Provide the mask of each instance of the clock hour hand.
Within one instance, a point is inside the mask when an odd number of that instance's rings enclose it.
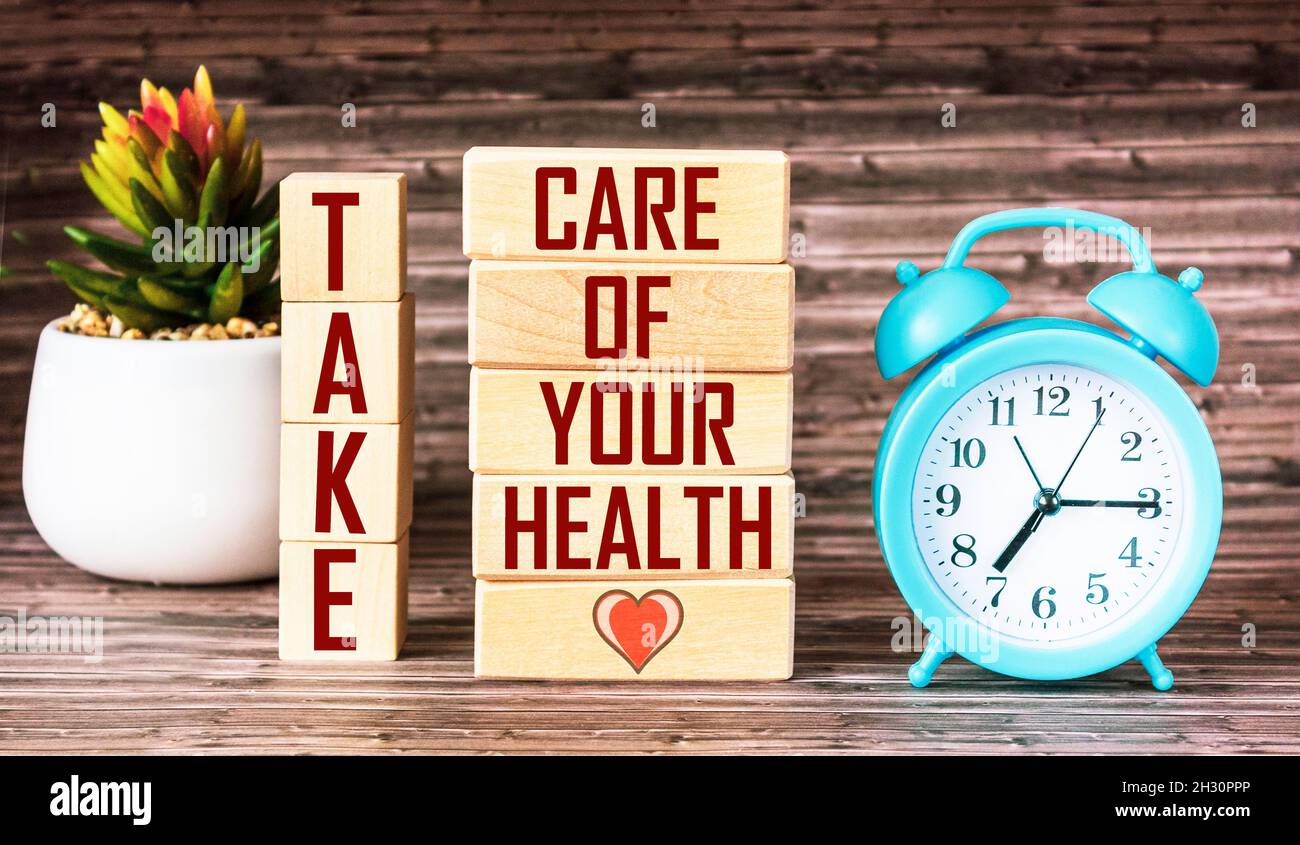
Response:
[[[1035,509],[992,566],[996,571],[1004,572],[1013,559],[1030,537],[1037,529],[1044,515],[1041,510]]]

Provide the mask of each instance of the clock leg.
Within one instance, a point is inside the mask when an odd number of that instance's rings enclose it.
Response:
[[[908,675],[910,681],[914,687],[922,688],[928,685],[934,673],[942,662],[951,656],[953,652],[947,650],[940,639],[932,633],[928,639],[920,659],[909,668]]]
[[[1165,691],[1172,688],[1174,680],[1171,672],[1165,667],[1157,653],[1156,644],[1155,642],[1138,653],[1137,659],[1149,673],[1154,687],[1158,690]]]

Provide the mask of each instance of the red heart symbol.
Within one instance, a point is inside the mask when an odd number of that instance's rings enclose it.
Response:
[[[599,596],[593,608],[593,619],[599,635],[639,674],[647,663],[673,639],[680,629],[684,615],[681,602],[673,593],[663,590],[654,590],[647,593],[639,600],[625,590],[611,590]]]

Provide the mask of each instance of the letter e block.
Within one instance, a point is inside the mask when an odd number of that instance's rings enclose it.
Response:
[[[279,655],[282,660],[396,660],[405,639],[407,624],[408,537],[404,535],[397,543],[326,543],[282,542],[280,556],[280,606]]]
[[[399,424],[283,424],[281,430],[280,534],[282,540],[393,543],[405,533],[412,520],[413,417],[409,415]]]
[[[398,423],[413,410],[414,353],[414,297],[409,293],[397,302],[333,303],[284,303],[282,313],[282,419],[287,422],[331,422]]]
[[[406,176],[400,173],[294,173],[280,184],[281,254],[281,290],[283,301],[397,301],[404,295],[406,256]]]

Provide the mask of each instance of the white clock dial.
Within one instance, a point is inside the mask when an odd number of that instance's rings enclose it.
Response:
[[[919,551],[934,580],[960,610],[1002,635],[1045,644],[1086,636],[1136,610],[1164,573],[1179,538],[1183,503],[1192,492],[1184,487],[1182,448],[1159,412],[1123,382],[1093,370],[1066,364],[1040,364],[1010,370],[984,382],[958,398],[930,435],[914,481],[912,513]]]

